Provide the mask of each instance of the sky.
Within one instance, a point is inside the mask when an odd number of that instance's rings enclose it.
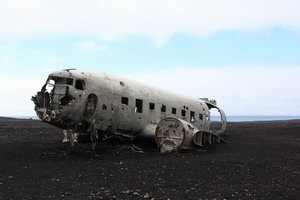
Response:
[[[206,97],[217,100],[218,105],[229,115],[300,115],[300,0],[294,0],[138,0],[89,0],[85,1],[73,0],[0,0],[0,116],[35,116],[34,105],[30,99],[43,85],[49,73],[60,69],[73,68],[104,72],[129,78],[197,98]]]

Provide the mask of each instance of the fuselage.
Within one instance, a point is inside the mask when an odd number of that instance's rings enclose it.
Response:
[[[146,84],[123,78],[102,73],[76,70],[71,69],[51,73],[42,89],[34,99],[36,105],[35,109],[40,119],[61,128],[74,130],[85,135],[91,124],[100,132],[106,132],[129,136],[135,136],[140,134],[149,135],[154,135],[156,125],[163,119],[170,117],[181,119],[190,123],[200,130],[209,131],[210,123],[210,109],[213,107],[219,110],[223,124],[226,126],[226,118],[224,112],[211,101],[199,99],[177,94],[169,91],[153,87]]]

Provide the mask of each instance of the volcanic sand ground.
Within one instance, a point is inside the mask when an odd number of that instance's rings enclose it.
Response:
[[[132,150],[132,143],[124,143],[116,141],[108,141],[98,144],[94,153],[90,144],[79,145],[73,148],[68,145],[62,143],[62,135],[60,130],[37,120],[27,120],[0,118],[0,199],[152,199],[283,199],[300,199],[300,120],[257,122],[242,122],[230,123],[224,137],[227,143],[215,145],[197,151],[166,154],[161,154],[155,147],[155,143],[134,143],[144,150],[144,154]]]

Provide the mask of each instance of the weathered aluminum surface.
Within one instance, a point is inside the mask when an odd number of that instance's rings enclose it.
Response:
[[[101,136],[106,135],[116,135],[131,138],[142,135],[155,137],[156,126],[165,119],[170,117],[179,121],[185,126],[189,124],[199,131],[216,135],[222,134],[226,127],[226,120],[225,113],[216,105],[216,101],[205,99],[198,99],[174,93],[131,80],[115,76],[109,75],[105,73],[92,72],[70,69],[51,73],[46,83],[38,94],[32,98],[35,104],[35,109],[40,119],[55,126],[68,130],[77,134],[79,138],[84,135],[89,136],[95,134]],[[222,123],[222,127],[218,130],[210,130],[210,108],[217,108],[220,112]],[[191,136],[189,143],[183,146],[188,146],[193,141]],[[198,141],[199,145],[203,144]]]

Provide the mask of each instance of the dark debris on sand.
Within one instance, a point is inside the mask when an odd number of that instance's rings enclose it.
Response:
[[[225,135],[226,143],[211,146],[197,151],[168,154],[162,154],[157,150],[153,141],[148,144],[144,142],[124,143],[117,141],[108,141],[98,144],[93,152],[90,144],[78,145],[72,148],[68,145],[62,143],[61,130],[35,120],[25,120],[5,118],[0,118],[0,199],[171,199],[299,199],[300,195],[300,120],[257,122],[248,122],[230,123]]]

